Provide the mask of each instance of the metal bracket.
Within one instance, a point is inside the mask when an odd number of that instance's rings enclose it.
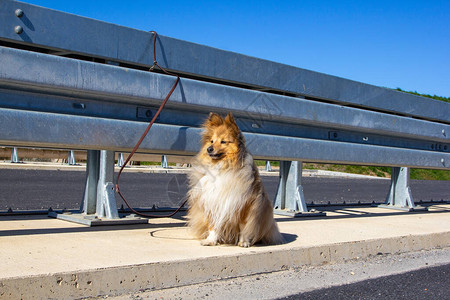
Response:
[[[296,161],[280,161],[280,178],[277,192],[274,203],[274,213],[276,214],[297,217],[325,216],[326,214],[322,212],[308,211],[301,182],[302,174],[302,162]]]
[[[387,196],[385,204],[379,205],[379,207],[386,208],[401,210],[406,211],[410,211],[427,210],[427,207],[415,206],[411,193],[409,181],[410,181],[410,168],[404,167],[393,167],[391,174],[391,182],[390,189]]]
[[[87,175],[82,207],[80,209],[80,213],[62,213],[50,212],[48,216],[60,219],[90,226],[107,225],[118,225],[131,224],[148,223],[148,219],[136,217],[135,215],[124,216],[120,216],[118,212],[115,196],[115,187],[113,183],[114,179],[114,168],[115,160],[114,151],[98,150],[88,150],[86,170]]]

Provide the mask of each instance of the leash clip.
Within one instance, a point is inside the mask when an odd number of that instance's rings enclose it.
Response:
[[[153,64],[150,68],[149,70],[152,71],[154,70],[156,66],[158,66],[157,62],[158,61],[154,60]]]

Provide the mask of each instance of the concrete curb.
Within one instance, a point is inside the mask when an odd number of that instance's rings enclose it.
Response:
[[[160,289],[180,286],[260,273],[279,271],[309,265],[313,266],[329,263],[341,262],[350,259],[358,258],[362,259],[382,253],[388,253],[392,254],[446,247],[450,244],[450,231],[433,234],[412,235],[390,238],[385,238],[332,244],[315,247],[296,248],[255,253],[233,256],[211,257],[203,259],[185,260],[137,265],[64,273],[5,279],[0,282],[1,291],[0,296],[10,299],[53,298],[70,298],[93,297],[101,295],[118,295],[140,291]]]

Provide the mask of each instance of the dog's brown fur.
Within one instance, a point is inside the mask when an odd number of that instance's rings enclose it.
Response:
[[[202,245],[234,244],[244,247],[248,247],[258,242],[269,244],[280,244],[283,240],[273,217],[273,207],[265,191],[256,166],[251,156],[246,150],[244,137],[240,131],[231,113],[224,118],[212,112],[203,126],[202,147],[194,161],[194,167],[189,177],[190,183],[190,190],[188,194],[188,224],[197,238],[202,239]]]

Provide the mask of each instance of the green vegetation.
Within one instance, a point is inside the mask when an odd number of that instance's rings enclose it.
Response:
[[[428,94],[421,94],[416,91],[412,92],[413,91],[405,91],[400,88],[398,88],[395,90],[402,92],[416,95],[433,99],[441,101],[448,102],[450,103],[450,99],[449,97],[445,97],[434,95],[433,96]]]
[[[139,162],[133,162],[134,165],[147,166],[161,166],[161,162],[160,161],[156,162],[146,161],[141,161]],[[177,165],[176,163],[172,163],[168,162],[168,166],[171,167],[176,167]]]
[[[319,169],[332,171],[348,173],[366,175],[381,177],[390,177],[391,171],[391,167],[380,167],[366,166],[346,165],[324,164],[317,164],[307,163],[303,165],[305,169]]]
[[[450,171],[442,170],[438,170],[418,169],[412,169],[411,172],[411,179],[424,180],[450,180]]]
[[[255,164],[258,166],[265,166],[265,162],[267,161],[259,160],[255,160]],[[270,161],[271,166],[274,167],[279,167],[280,163],[279,165],[279,161]]]

